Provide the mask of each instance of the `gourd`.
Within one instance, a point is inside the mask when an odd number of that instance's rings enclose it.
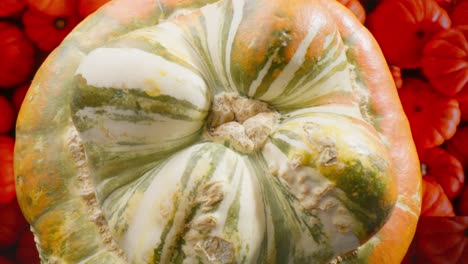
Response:
[[[321,0],[294,1],[272,0],[180,1],[117,0],[109,3],[81,23],[46,60],[32,82],[19,113],[15,151],[15,170],[18,200],[34,234],[42,261],[65,263],[289,263],[355,262],[394,263],[401,261],[414,233],[421,203],[421,178],[417,156],[408,124],[386,63],[375,41],[354,15],[338,2]]]

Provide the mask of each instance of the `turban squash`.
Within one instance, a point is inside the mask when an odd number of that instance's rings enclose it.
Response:
[[[338,2],[317,0],[297,1],[229,1],[117,0],[109,3],[81,23],[48,58],[35,76],[19,114],[15,152],[15,170],[18,198],[25,216],[30,223],[43,261],[66,263],[200,263],[319,263],[361,260],[380,263],[401,261],[413,235],[420,210],[421,181],[418,161],[409,126],[384,59],[376,43],[358,20]]]

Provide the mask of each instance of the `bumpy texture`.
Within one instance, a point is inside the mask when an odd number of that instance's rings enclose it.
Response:
[[[15,165],[18,199],[35,235],[42,261],[49,263],[303,263],[354,262],[396,263],[401,260],[412,238],[420,209],[420,176],[414,146],[390,73],[375,41],[355,17],[336,1],[304,0],[295,1],[271,0],[182,1],[118,0],[110,3],[79,25],[52,54],[40,69],[27,95],[18,120]]]

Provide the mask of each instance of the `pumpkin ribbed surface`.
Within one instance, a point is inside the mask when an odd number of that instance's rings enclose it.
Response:
[[[18,196],[22,208],[33,229],[42,259],[49,262],[94,263],[324,263],[331,261],[379,261],[381,251],[391,248],[395,254],[387,260],[401,260],[414,232],[420,205],[420,176],[414,146],[390,73],[375,41],[351,13],[334,1],[212,1],[119,1],[111,2],[80,24],[48,58],[37,74],[27,95],[18,120],[15,162]],[[391,237],[394,232],[407,241],[395,246]]]

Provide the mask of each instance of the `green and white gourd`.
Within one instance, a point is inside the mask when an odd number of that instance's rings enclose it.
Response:
[[[117,244],[113,247],[131,263],[325,263],[351,252],[377,232],[389,216],[395,202],[390,159],[384,137],[375,130],[365,89],[360,83],[352,59],[347,57],[347,48],[336,27],[325,19],[326,13],[318,13],[304,22],[304,33],[288,27],[269,28],[260,21],[256,24],[252,14],[260,12],[251,1],[233,0],[208,5],[198,10],[172,17],[156,25],[135,30],[113,39],[85,55],[76,70],[73,91],[70,99],[72,119],[77,131],[69,131],[70,145],[75,148],[76,159],[82,163],[78,176],[82,182],[82,196],[95,206],[94,218],[104,223],[102,232],[110,236]],[[244,45],[258,51],[259,56],[243,53]],[[266,52],[264,41],[271,41]],[[294,53],[286,59],[292,47]],[[274,9],[264,12],[282,12]],[[251,34],[248,44],[245,36]]]

